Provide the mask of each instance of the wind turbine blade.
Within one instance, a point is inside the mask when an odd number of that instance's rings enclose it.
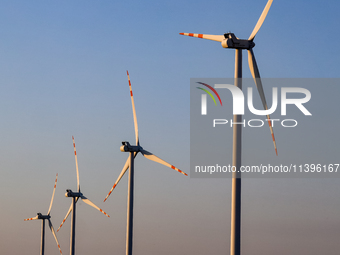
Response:
[[[47,214],[48,215],[49,215],[52,207],[54,197],[55,193],[56,186],[57,182],[58,174],[56,174],[56,177],[54,187],[52,196],[49,208]]]
[[[178,34],[187,36],[200,38],[210,40],[221,42],[225,39],[225,36],[223,35],[218,35],[202,34],[186,33],[180,33]]]
[[[73,204],[71,202],[71,205],[66,215],[61,224],[57,230],[57,233],[59,231],[62,226],[65,222],[67,218],[71,212],[73,208]],[[76,201],[77,203],[78,198],[77,196]]]
[[[37,220],[38,218],[38,214],[36,217],[24,219],[24,221]]]
[[[61,255],[62,253],[59,243],[57,239],[56,234],[53,227],[52,223],[50,219],[48,219],[50,229],[55,239]]]
[[[248,51],[248,62],[251,73],[256,85],[259,92],[264,109],[268,110],[267,109],[267,106],[265,97],[263,89],[259,71],[257,65],[253,50],[251,49],[249,50]]]
[[[134,122],[135,132],[136,141],[136,145],[139,145],[139,142],[138,127],[136,114],[134,101],[132,89],[131,85],[130,76],[129,78],[129,73],[127,70],[127,75],[129,84],[131,100],[133,113]]]
[[[111,194],[113,190],[119,182],[129,167],[130,158],[128,156],[128,158],[118,178],[109,192],[105,198],[104,201],[104,203]],[[136,157],[137,153],[134,153],[134,157]]]
[[[148,158],[148,159],[164,165],[173,169],[187,176],[188,176],[188,175],[179,169],[163,160],[151,153],[143,149],[141,149],[141,153],[142,153],[144,157]]]
[[[248,51],[248,61],[250,70],[260,95],[263,106],[265,110],[269,110],[268,109],[265,97],[261,80],[259,71],[257,65],[255,57],[252,49],[251,49],[249,50]],[[271,116],[267,115],[267,118],[270,129],[276,154],[277,155],[278,155],[277,150],[276,143],[272,126],[271,122],[270,117]]]
[[[87,198],[85,196],[81,196],[82,201],[98,210],[108,217],[110,217],[109,215],[97,206]]]
[[[248,40],[253,40],[257,33],[261,27],[267,15],[273,1],[274,0],[268,0],[268,1],[259,19],[250,36]]]
[[[74,148],[75,160],[76,165],[77,177],[77,191],[80,192],[80,187],[79,178],[79,174],[78,166],[77,157],[76,148],[74,138],[72,135],[73,144]]]

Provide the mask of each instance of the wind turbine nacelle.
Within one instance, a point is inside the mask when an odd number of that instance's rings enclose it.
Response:
[[[243,49],[247,49],[248,50],[254,47],[255,45],[255,43],[251,40],[246,40],[237,38],[233,33],[228,33],[224,34],[225,39],[221,42],[222,47],[225,48]]]
[[[122,145],[120,148],[120,151],[125,152],[139,152],[141,148],[140,146],[133,146],[129,144],[131,143],[124,141],[123,140]]]
[[[38,217],[38,219],[48,219],[52,217],[49,215],[42,215],[41,213],[37,213]]]
[[[221,43],[222,47],[225,48],[233,48],[233,44],[234,46],[232,39],[226,38],[228,39],[224,39]]]
[[[65,197],[81,197],[82,195],[82,193],[80,192],[73,192],[72,190],[68,189],[67,188],[65,195]]]

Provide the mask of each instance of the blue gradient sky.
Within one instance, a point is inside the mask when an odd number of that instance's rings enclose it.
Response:
[[[55,173],[60,173],[51,214],[55,229],[60,224],[71,202],[64,194],[67,188],[76,189],[76,175],[71,136],[74,135],[77,147],[81,189],[85,196],[111,215],[110,219],[80,201],[77,208],[77,234],[76,241],[78,254],[125,254],[127,177],[123,178],[107,202],[102,202],[118,175],[127,157],[119,148],[122,140],[134,141],[133,121],[126,73],[129,69],[134,94],[142,147],[189,173],[189,82],[191,77],[232,77],[234,73],[234,51],[223,49],[218,43],[180,36],[179,32],[221,34],[232,31],[240,38],[248,38],[267,1],[112,1],[22,1],[1,1],[0,18],[0,131],[0,198],[1,210],[0,246],[2,254],[38,254],[40,244],[40,221],[24,222],[23,219],[35,216],[37,212],[47,213],[52,192]],[[231,181],[227,179],[191,179],[139,156],[136,161],[134,254],[229,254],[230,204]],[[248,179],[243,182],[242,229],[242,250],[244,254],[338,254],[340,229],[339,179]],[[339,39],[339,1],[274,1],[268,16],[255,40],[255,52],[262,77],[339,77],[340,50],[337,44]],[[68,254],[69,246],[70,218],[57,235],[64,254]],[[283,157],[294,152],[287,137],[278,142],[279,156]],[[59,254],[50,231],[46,228],[46,254]],[[300,131],[305,141],[321,140],[323,132],[314,133]],[[338,151],[339,137],[335,133],[328,149]],[[251,77],[244,53],[244,77]],[[326,96],[320,104],[328,104]],[[338,130],[338,120],[332,130]],[[325,115],[325,119],[339,118]],[[311,153],[310,160],[315,159],[316,155]],[[262,154],[260,145],[257,153]]]

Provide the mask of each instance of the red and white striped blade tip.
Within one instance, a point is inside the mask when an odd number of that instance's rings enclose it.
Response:
[[[116,183],[115,183],[109,192],[107,196],[104,200],[104,203],[106,201],[108,197],[109,197],[116,186]]]
[[[36,217],[24,219],[24,221],[27,221],[34,220],[38,219],[38,216],[36,216]]]
[[[225,39],[224,35],[217,35],[203,34],[187,33],[180,33],[178,34],[183,35],[193,37],[205,39],[214,41],[221,42]]]
[[[107,213],[100,208],[92,202],[86,197],[85,196],[81,196],[82,201],[89,205],[98,210],[105,215],[105,216],[110,217]]]
[[[106,201],[111,194],[113,190],[118,184],[119,182],[122,178],[126,172],[129,167],[130,157],[128,157],[119,176],[111,189],[104,200],[104,202]],[[134,157],[136,157],[137,153],[135,151],[134,153]]]
[[[57,182],[58,174],[57,172],[56,177],[54,187],[51,200],[47,215],[49,215],[52,207],[54,197],[55,193],[56,186]]]
[[[63,225],[71,212],[73,208],[73,204],[71,202],[71,205],[65,217],[57,230],[58,233],[60,229]],[[78,199],[79,198],[76,198],[76,203]]]
[[[171,164],[158,157],[150,152],[143,149],[141,151],[142,155],[148,159],[153,161],[164,165],[179,172],[180,173],[185,174],[183,175],[189,176],[186,173],[181,170],[177,168]]]

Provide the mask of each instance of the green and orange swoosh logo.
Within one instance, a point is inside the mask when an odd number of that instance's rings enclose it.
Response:
[[[211,86],[207,84],[200,82],[196,82],[207,87],[212,91],[214,92],[214,93],[217,97],[218,98],[221,105],[222,107],[222,102],[220,97],[216,90]],[[206,89],[199,87],[197,87],[197,88],[202,90],[206,92],[213,100],[215,104],[216,105],[217,105],[216,101],[214,97],[210,91]]]

